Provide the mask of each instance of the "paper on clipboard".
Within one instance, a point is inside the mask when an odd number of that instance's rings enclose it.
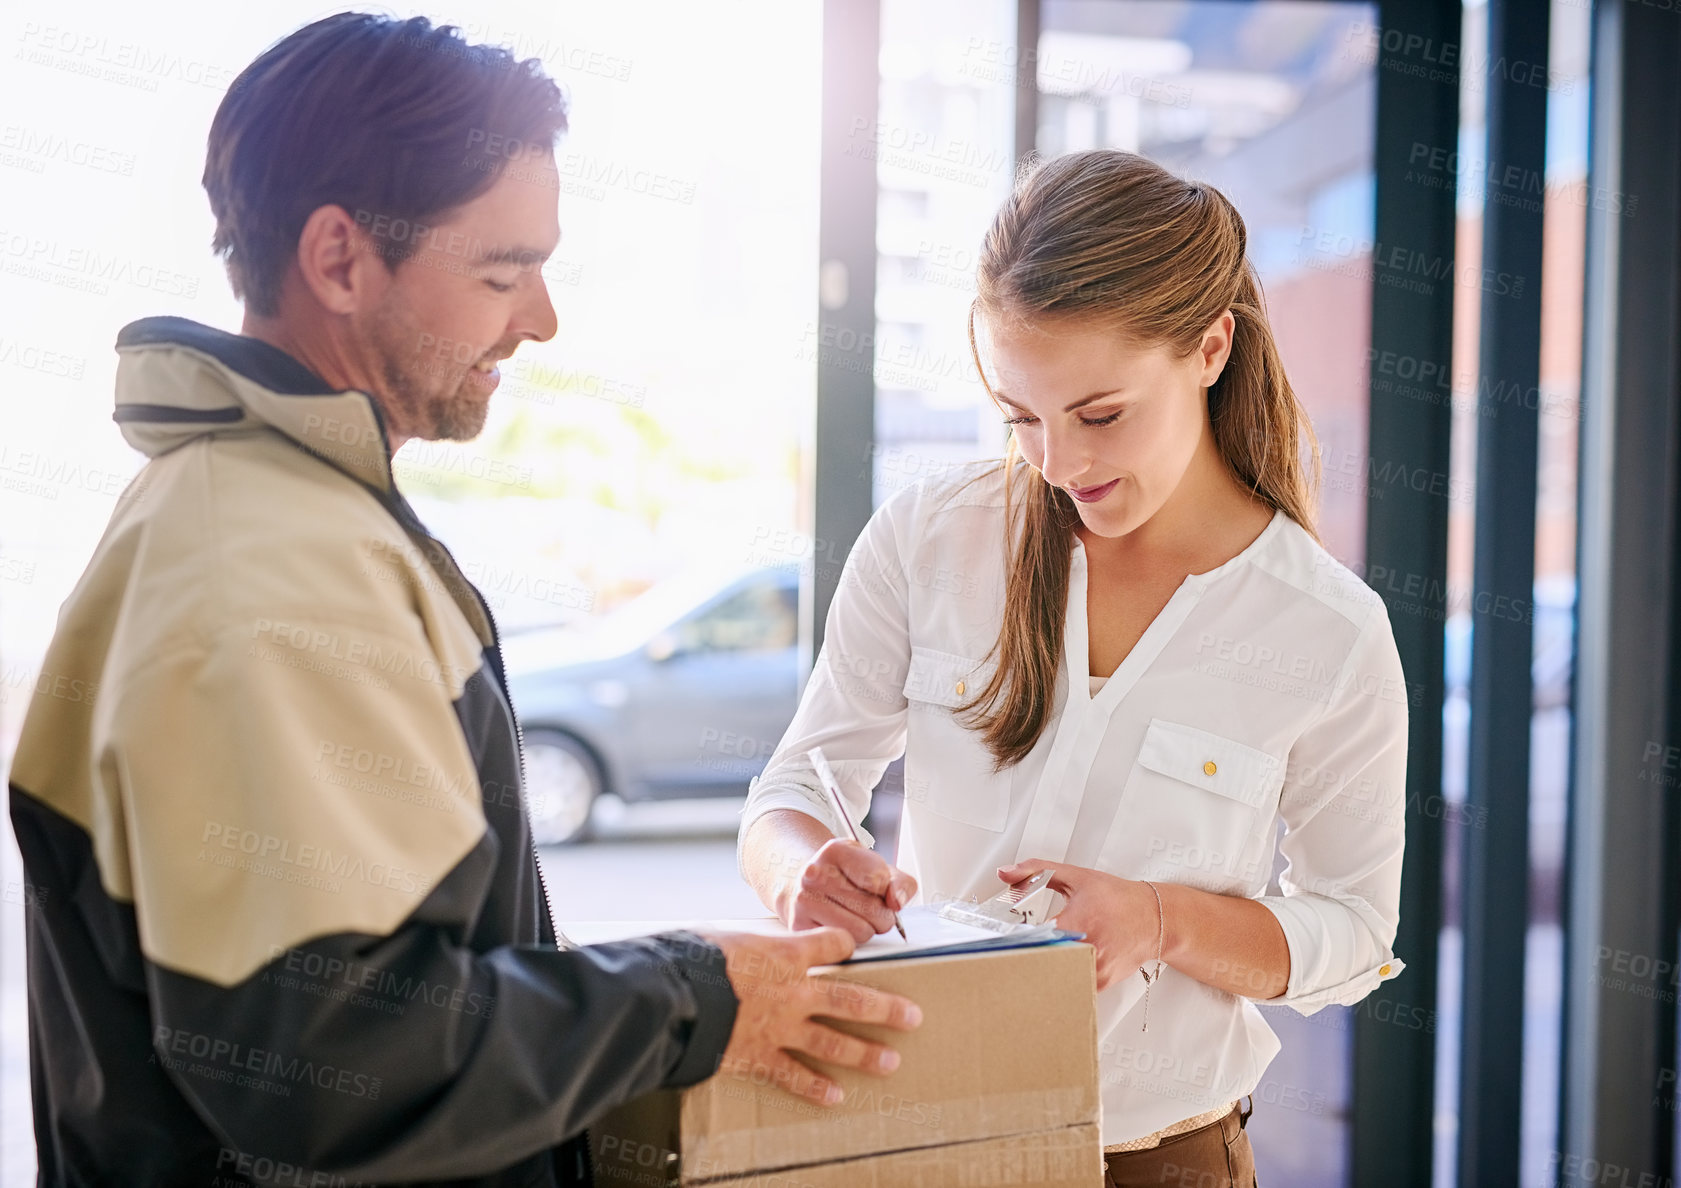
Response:
[[[903,940],[894,932],[877,935],[856,948],[848,962],[979,952],[1051,943],[1066,939],[1080,939],[1084,934],[1064,931],[1051,925],[1019,925],[1004,929],[981,927],[941,916],[937,905],[916,905],[902,910],[899,915],[908,936]]]

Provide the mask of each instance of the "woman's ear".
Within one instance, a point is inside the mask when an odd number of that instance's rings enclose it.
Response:
[[[1205,331],[1199,349],[1203,362],[1203,369],[1199,385],[1204,388],[1210,387],[1218,380],[1230,355],[1235,333],[1235,314],[1228,308],[1216,318]]]

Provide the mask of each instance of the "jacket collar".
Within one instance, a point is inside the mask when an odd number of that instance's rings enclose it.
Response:
[[[125,325],[117,339],[116,409],[113,416],[128,443],[151,458],[209,433],[270,427],[383,495],[395,495],[388,441],[379,409],[369,394],[354,389],[337,391],[293,356],[261,340],[220,330],[185,318],[158,315]]]

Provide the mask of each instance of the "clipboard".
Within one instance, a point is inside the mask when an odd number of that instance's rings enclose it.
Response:
[[[858,946],[851,957],[839,964],[933,956],[957,955],[1036,946],[1083,939],[1085,934],[1065,930],[1047,923],[1033,924],[1023,923],[992,927],[965,921],[944,912],[945,904],[935,905],[912,905],[899,914],[908,934],[905,940],[891,932],[878,935]]]

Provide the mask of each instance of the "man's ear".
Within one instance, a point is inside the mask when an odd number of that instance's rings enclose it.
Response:
[[[343,315],[353,314],[376,305],[390,281],[390,273],[379,253],[380,247],[342,206],[327,204],[313,210],[300,232],[295,262],[304,285],[327,312]]]

